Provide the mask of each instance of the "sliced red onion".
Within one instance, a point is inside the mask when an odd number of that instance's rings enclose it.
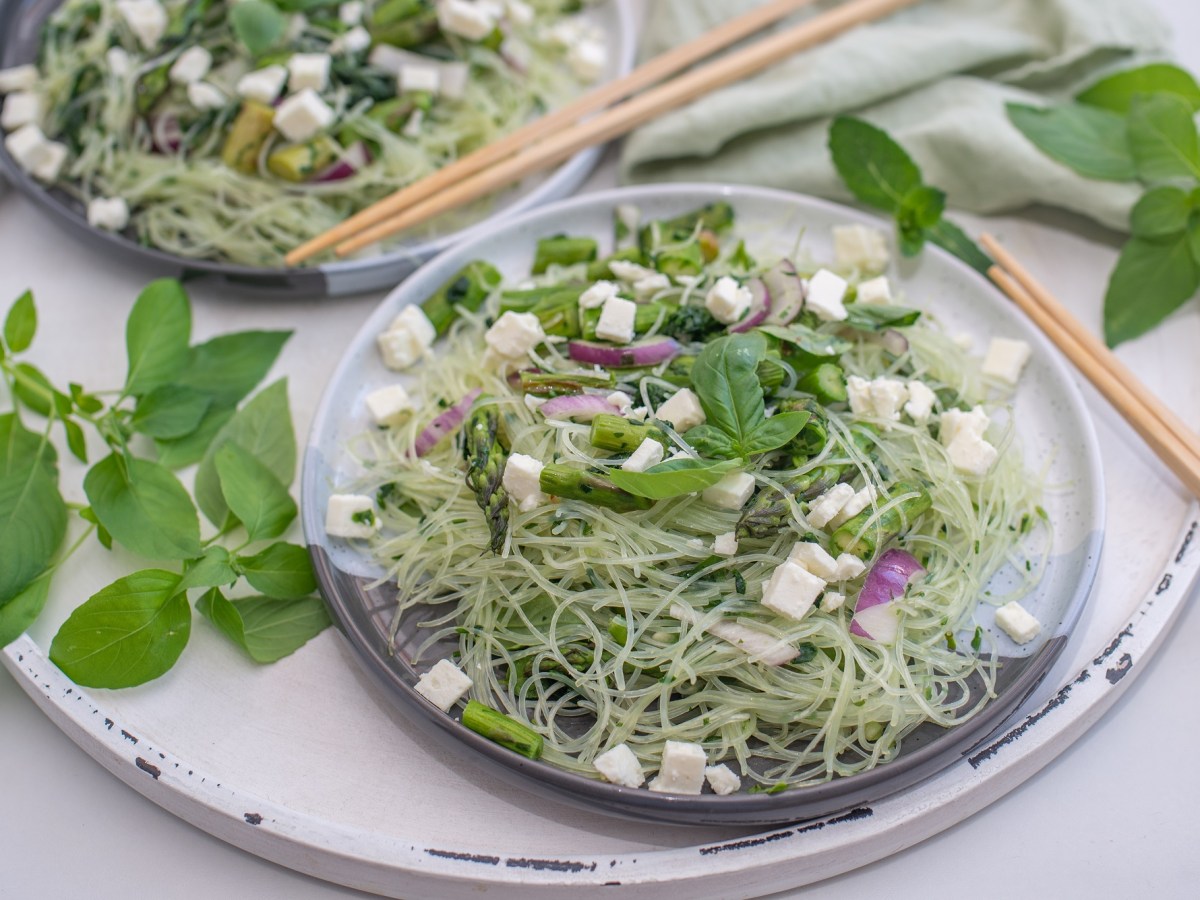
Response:
[[[644,342],[622,346],[604,344],[583,340],[572,340],[568,342],[568,356],[574,361],[610,367],[634,367],[654,365],[669,360],[678,354],[681,348],[678,342],[671,338],[656,338]]]
[[[751,304],[746,316],[729,327],[728,331],[732,333],[743,333],[763,323],[770,313],[772,306],[772,296],[764,281],[758,278],[754,278],[746,281],[746,287],[751,293]]]
[[[473,403],[482,393],[482,389],[473,389],[455,405],[437,416],[418,436],[413,445],[413,453],[419,457],[426,455],[444,438],[462,424]]]
[[[805,296],[805,287],[792,262],[788,260],[784,260],[763,274],[763,280],[771,296],[772,303],[770,312],[765,319],[767,325],[786,325],[795,319],[802,309]]]
[[[370,152],[365,142],[357,141],[345,150],[339,159],[317,175],[313,180],[318,183],[323,183],[343,180],[354,175],[370,164],[372,160]]]
[[[850,630],[853,634],[886,644],[893,643],[897,635],[899,623],[897,606],[893,601],[903,596],[906,588],[913,575],[925,569],[908,551],[892,549],[885,552],[870,570],[857,600]]]
[[[900,356],[909,351],[909,342],[906,336],[901,332],[895,329],[886,329],[880,335],[880,341],[885,349],[894,356]]]
[[[602,396],[591,394],[581,394],[577,395],[566,395],[550,398],[538,408],[545,418],[590,422],[597,414],[620,414],[620,409]]]
[[[152,143],[155,150],[160,153],[176,153],[182,145],[183,137],[183,132],[178,119],[174,114],[164,113],[153,117],[151,124]]]

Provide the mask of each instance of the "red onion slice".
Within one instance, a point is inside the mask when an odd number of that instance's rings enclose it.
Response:
[[[746,281],[746,287],[751,293],[751,304],[746,316],[729,327],[728,331],[732,333],[742,333],[750,330],[763,323],[767,319],[772,307],[772,296],[764,281],[758,278],[754,278]]]
[[[313,180],[318,183],[332,182],[346,179],[356,174],[372,162],[370,151],[364,141],[357,141],[345,150],[339,159],[317,175]]]
[[[417,437],[412,448],[414,454],[419,457],[426,455],[444,438],[461,425],[474,402],[482,393],[482,389],[473,389],[455,405],[437,416]]]
[[[764,322],[770,325],[786,325],[795,319],[802,310],[805,296],[804,282],[797,273],[793,263],[788,260],[784,260],[763,274],[763,280],[771,296],[772,307]]]
[[[900,356],[909,351],[909,342],[906,336],[901,332],[895,329],[886,329],[880,335],[880,341],[885,349],[894,356]]]
[[[171,154],[176,153],[182,145],[183,132],[178,119],[174,114],[164,113],[153,117],[151,123],[151,134],[153,147],[158,153]]]
[[[671,338],[655,338],[641,343],[622,346],[617,346],[582,340],[572,340],[568,342],[568,356],[574,361],[610,367],[635,367],[653,365],[669,360],[679,353],[681,348],[678,342]]]
[[[853,634],[886,644],[894,642],[899,627],[898,608],[893,601],[903,596],[906,588],[913,575],[925,569],[908,551],[892,549],[885,552],[870,570],[857,600],[850,629]]]
[[[598,414],[620,414],[620,409],[601,396],[592,394],[581,394],[579,395],[565,395],[553,398],[540,405],[539,409],[546,419],[558,419],[589,422]]]

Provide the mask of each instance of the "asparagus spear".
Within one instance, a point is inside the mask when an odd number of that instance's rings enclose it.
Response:
[[[590,263],[587,270],[587,276],[590,281],[606,279],[614,279],[614,275],[609,264],[614,261],[624,261],[639,264],[643,262],[641,252],[635,247],[630,246],[619,250],[607,257]]]
[[[595,261],[599,247],[594,239],[562,235],[539,240],[532,269],[532,274],[543,274],[552,264],[563,266]]]
[[[507,533],[509,517],[509,495],[502,482],[507,454],[500,440],[500,415],[496,404],[488,402],[488,395],[481,395],[474,403],[464,427],[463,453],[468,465],[466,480],[488,522],[491,538],[489,547],[495,554],[500,551]]]
[[[782,490],[763,490],[757,495],[743,514],[736,527],[737,538],[754,537],[768,537],[784,528],[791,515],[789,498],[795,497],[808,500],[815,498],[837,483],[843,474],[845,466],[821,466],[782,484]]]
[[[368,23],[368,30],[375,43],[383,43],[402,48],[417,46],[436,37],[440,30],[436,8],[425,0],[388,0],[376,8]]]
[[[522,372],[519,374],[521,390],[531,395],[550,397],[581,394],[587,388],[612,388],[615,384],[615,377],[610,373],[568,373]]]
[[[618,415],[610,414],[597,414],[592,421],[589,439],[593,446],[602,449],[625,453],[633,453],[647,437],[657,441],[669,450],[670,442],[666,435],[654,425],[637,423]]]
[[[840,366],[830,363],[822,363],[801,377],[797,383],[797,389],[812,394],[819,402],[827,404],[847,401],[848,395],[844,373]]]
[[[542,470],[540,478],[541,490],[553,496],[581,501],[620,512],[649,509],[653,504],[653,500],[636,496],[619,488],[597,471],[573,468],[564,464],[548,464]]]
[[[658,220],[650,222],[639,231],[639,246],[643,254],[648,259],[661,243],[676,243],[685,241],[698,230],[707,230],[718,234],[729,228],[734,220],[734,210],[728,202],[720,201],[667,220]]]
[[[503,280],[498,270],[488,262],[477,260],[467,264],[422,303],[422,309],[440,337],[446,332],[457,316],[457,308],[462,307],[473,312],[477,311],[487,297]]]
[[[871,508],[866,509],[837,528],[833,534],[833,542],[839,550],[864,558],[871,556],[877,548],[903,533],[922,514],[932,506],[932,498],[926,489],[913,483],[901,482],[893,486],[891,493],[895,495],[916,492],[917,496],[905,500],[885,512],[858,538],[858,533],[865,527],[875,513]]]
[[[543,748],[543,737],[524,724],[492,708],[474,700],[469,700],[463,712],[462,719],[463,725],[481,735],[511,750],[535,760],[541,756]]]

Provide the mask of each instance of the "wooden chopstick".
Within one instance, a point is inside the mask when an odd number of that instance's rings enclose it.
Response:
[[[1151,393],[1111,351],[1093,335],[991,235],[984,234],[980,241],[997,262],[988,272],[990,278],[1019,306],[1111,404],[1194,496],[1200,497],[1200,437]]]
[[[468,178],[461,179],[434,196],[372,226],[336,246],[335,251],[341,257],[481,197],[570,156],[583,149],[618,137],[670,110],[710,92],[754,74],[800,51],[868,22],[915,4],[919,0],[852,0],[790,28],[765,37],[752,44],[685,73],[586,120],[574,124]]]
[[[621,78],[604,84],[580,97],[390,195],[324,233],[298,246],[284,258],[289,265],[294,265],[328,248],[469,176],[553,133],[706,59],[817,0],[772,0],[688,42],[653,58]]]

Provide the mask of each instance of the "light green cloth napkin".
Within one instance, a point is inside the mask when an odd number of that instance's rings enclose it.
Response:
[[[885,129],[906,148],[922,168],[926,182],[947,191],[950,206],[985,214],[1010,210],[1038,202],[1077,211],[1115,229],[1128,229],[1128,213],[1140,192],[1135,185],[1087,180],[1038,152],[1007,120],[1003,103],[1010,100],[1038,104],[1067,97],[1104,73],[1166,54],[1168,32],[1158,18],[1137,0],[926,0],[917,6],[853,31],[663,117],[629,136],[621,152],[623,181],[718,181],[772,186],[838,199],[849,199],[825,148],[830,115],[851,112]],[[758,4],[762,0],[650,0],[641,54],[650,57]]]

